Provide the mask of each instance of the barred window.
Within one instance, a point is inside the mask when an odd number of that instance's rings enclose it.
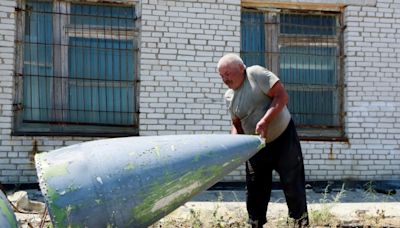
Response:
[[[135,7],[131,5],[94,4],[62,1],[27,0],[18,12],[18,30],[17,51],[18,59],[16,72],[17,94],[14,106],[15,114],[14,134],[57,135],[138,135],[137,91],[138,73],[138,49],[137,45],[138,33],[135,24]]]
[[[241,23],[241,55],[247,66],[258,64],[264,66],[279,76],[290,97],[288,107],[297,126],[300,135],[303,139],[324,140],[340,140],[344,138],[343,124],[343,83],[342,60],[343,53],[341,16],[338,12],[306,11],[283,9],[243,9]]]

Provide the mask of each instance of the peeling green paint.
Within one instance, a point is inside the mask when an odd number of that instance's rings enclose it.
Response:
[[[45,164],[44,160],[41,164],[44,164],[42,165],[42,169],[43,177],[47,180],[48,180],[55,177],[63,176],[68,174],[68,164],[64,163],[65,164],[55,164],[51,165],[47,164],[45,166],[44,162]]]
[[[265,147],[265,142],[261,143],[257,148],[257,150],[260,150]]]
[[[124,170],[132,170],[136,167],[131,163],[133,162],[129,162],[124,168]]]
[[[154,147],[154,150],[158,157],[160,157],[160,145],[159,147],[158,145]]]
[[[223,156],[222,153],[231,152],[230,147],[223,144],[202,147],[201,154],[191,154],[191,157],[186,157],[185,151],[181,152],[184,156],[184,162],[192,163],[188,167],[179,165],[180,160],[174,157],[178,153],[171,153],[167,150],[176,151],[182,147],[162,142],[159,146],[156,141],[150,143],[143,148],[137,149],[133,148],[133,152],[123,151],[125,155],[134,156],[124,160],[118,160],[118,166],[110,166],[114,169],[108,169],[106,174],[102,173],[90,176],[88,186],[74,179],[59,185],[61,180],[71,180],[68,175],[76,175],[69,163],[63,159],[58,160],[51,157],[38,157],[38,170],[43,170],[39,174],[39,179],[48,191],[46,196],[54,224],[58,227],[84,227],[88,221],[92,222],[94,217],[89,212],[87,217],[80,216],[87,209],[99,209],[105,207],[110,199],[100,194],[93,196],[89,194],[87,198],[76,200],[75,194],[69,195],[67,193],[81,189],[91,191],[92,185],[115,178],[111,188],[106,188],[108,193],[112,194],[121,192],[134,186],[134,197],[129,197],[132,203],[123,197],[127,195],[117,195],[113,200],[118,207],[125,206],[128,214],[124,214],[124,225],[139,227],[147,225],[156,218],[160,218],[183,204],[190,197],[209,186],[226,171],[228,166],[235,167],[244,160],[242,156]],[[121,172],[124,177],[138,178],[143,185],[133,185],[121,183]],[[114,216],[109,214],[99,223],[112,227],[116,225],[113,221]],[[256,144],[247,144],[253,153],[256,146],[260,149],[265,146],[260,141]],[[155,168],[156,175],[147,175],[148,167]],[[214,159],[223,164],[214,164]],[[68,224],[72,222],[79,225]],[[203,159],[208,164],[202,163]],[[79,196],[82,192],[76,192]],[[53,189],[48,187],[49,183]],[[68,201],[72,198],[74,202]],[[182,144],[190,144],[185,142]]]
[[[60,176],[68,174],[67,168],[67,164],[50,165],[45,158],[43,158],[44,154],[38,154],[35,156],[36,162],[36,166],[39,167],[39,173],[42,174],[43,179],[42,181],[46,186],[42,190],[43,195],[46,199],[49,209],[53,218],[53,222],[57,225],[63,224],[64,221],[67,216],[65,209],[60,207],[55,204],[56,200],[59,199],[60,195],[55,189],[48,185],[48,180],[54,177]]]
[[[82,227],[81,225],[73,224],[69,224],[68,222],[68,218],[72,211],[74,210],[78,207],[74,205],[68,205],[66,208],[64,207],[57,206],[56,202],[60,197],[60,196],[54,188],[48,187],[47,186],[47,191],[43,192],[45,196],[47,195],[48,204],[47,204],[50,210],[53,220],[55,227],[62,227],[68,224],[67,228],[77,228]]]
[[[132,156],[133,156],[137,154],[137,152],[131,152],[127,155]]]
[[[42,153],[35,154],[34,158],[35,158],[36,161],[40,160],[44,160],[43,159],[42,157],[48,154],[48,152],[40,152]]]
[[[66,192],[69,193],[73,192],[79,189],[75,186],[73,185],[75,184],[71,184],[66,188]]]
[[[200,155],[196,155],[193,160],[194,162],[198,162],[200,159]]]
[[[56,190],[50,187],[48,187],[46,192],[44,192],[45,197],[47,194],[48,204],[48,205],[51,210],[50,210],[53,217],[54,223],[57,225],[63,224],[67,216],[66,210],[65,209],[60,207],[55,204],[55,201],[60,197]]]
[[[64,227],[67,223],[69,228],[78,228],[83,226],[75,224],[68,224],[68,218],[71,212],[77,208],[77,206],[69,205],[65,208],[57,205],[56,203],[59,198],[63,195],[78,190],[78,188],[72,183],[61,192],[60,193],[55,189],[49,186],[49,180],[56,177],[61,177],[69,174],[68,169],[68,163],[51,164],[44,158],[42,154],[38,154],[36,157],[36,164],[40,167],[43,180],[42,180],[46,185],[45,189],[41,190],[46,199],[48,207],[52,217],[52,221],[56,227]]]
[[[217,165],[213,165],[215,166],[202,167],[194,171],[189,172],[183,176],[177,181],[158,181],[151,186],[145,193],[142,193],[143,197],[143,201],[139,204],[134,207],[131,211],[132,215],[130,220],[128,224],[131,225],[132,223],[139,224],[145,224],[157,215],[161,217],[181,205],[183,199],[187,198],[186,196],[190,194],[194,191],[198,190],[198,187],[192,191],[182,195],[163,208],[155,211],[151,211],[156,203],[163,198],[170,195],[179,190],[191,185],[196,182],[199,182],[199,186],[203,186],[203,184],[211,180],[213,176],[217,176],[224,171],[224,167]],[[233,163],[241,160],[239,159],[234,159]],[[151,195],[148,195],[148,191],[152,193]],[[213,173],[213,175],[209,175],[209,173]],[[162,182],[161,184],[158,182]]]
[[[215,154],[218,154],[214,152],[216,151],[208,150],[210,151],[208,151],[205,153],[201,154],[197,154],[193,159],[194,162],[199,162],[197,161],[201,160],[202,157],[215,157]]]
[[[17,222],[15,217],[12,213],[4,200],[0,200],[0,207],[2,214],[4,214],[6,216],[8,223],[11,227],[13,227],[17,228]]]

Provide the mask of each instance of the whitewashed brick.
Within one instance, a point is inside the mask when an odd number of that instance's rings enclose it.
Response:
[[[240,0],[213,1],[209,0],[189,1],[168,1],[142,0],[141,9],[140,78],[140,135],[195,133],[228,133],[230,128],[230,120],[222,96],[225,89],[215,70],[216,63],[223,53],[232,52],[240,53]],[[400,14],[393,10],[400,5],[393,0],[368,0],[364,1],[348,0],[344,13],[345,28],[344,43],[346,58],[344,57],[346,89],[344,105],[347,113],[345,130],[350,142],[347,146],[337,142],[330,143],[302,142],[308,180],[338,179],[348,176],[352,178],[373,179],[377,175],[383,178],[400,178],[400,172],[397,171],[400,158],[392,155],[398,153],[400,121],[399,107],[400,81],[397,76],[400,71],[398,55],[400,48],[398,35],[400,30]],[[15,16],[14,10],[17,1],[10,0],[0,2],[0,47],[0,107],[1,113],[0,122],[6,124],[1,126],[0,156],[1,182],[22,182],[37,181],[34,168],[26,164],[33,137],[11,137],[12,105],[14,64]],[[70,145],[90,139],[79,137],[40,137],[40,150],[49,150],[66,145]],[[243,181],[244,170],[243,166],[223,179],[233,181]],[[221,99],[221,103],[211,100],[197,105],[198,99],[205,95]],[[335,160],[328,160],[330,145],[333,145]],[[367,163],[371,160],[376,161],[375,166]],[[385,106],[389,101],[393,106]]]

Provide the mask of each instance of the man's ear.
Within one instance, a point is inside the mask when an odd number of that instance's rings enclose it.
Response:
[[[246,69],[246,65],[242,64],[238,65],[241,67],[239,68],[242,72],[243,71]]]

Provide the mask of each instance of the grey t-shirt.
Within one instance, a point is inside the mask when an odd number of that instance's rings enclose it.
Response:
[[[279,79],[277,76],[263,67],[255,65],[247,68],[246,71],[246,76],[241,86],[235,90],[229,89],[225,94],[225,99],[227,100],[230,113],[233,119],[235,117],[241,119],[241,124],[245,134],[254,135],[256,126],[260,119],[264,116],[272,101],[272,99],[266,95],[268,92]],[[267,143],[271,142],[283,133],[287,126],[291,118],[291,116],[286,106],[285,106],[283,110],[269,123],[266,141]]]

